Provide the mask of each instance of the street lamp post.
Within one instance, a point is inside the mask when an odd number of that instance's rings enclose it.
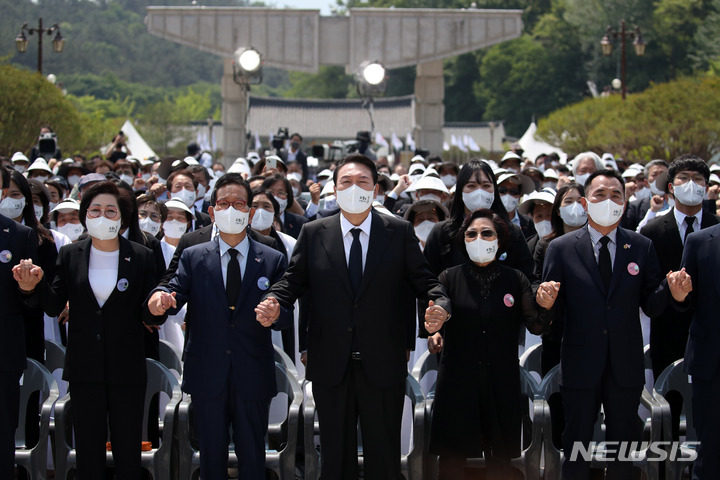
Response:
[[[639,27],[635,27],[634,31],[627,31],[624,19],[621,23],[621,27],[620,31],[613,30],[611,26],[607,27],[605,36],[601,39],[600,43],[603,55],[607,56],[611,55],[613,47],[613,39],[620,38],[621,44],[621,69],[622,97],[625,101],[627,92],[626,79],[626,39],[634,39],[633,46],[637,56],[643,56],[647,44],[643,38],[641,33]]]
[[[361,96],[363,105],[368,111],[371,124],[371,134],[374,134],[374,111],[373,107],[374,97],[384,93],[387,85],[387,79],[386,70],[380,62],[376,61],[366,61],[361,64],[357,73],[357,83],[356,87],[359,95]]]
[[[52,41],[53,49],[56,53],[62,52],[64,46],[65,40],[61,34],[60,29],[57,23],[48,28],[43,28],[42,18],[39,18],[37,28],[28,28],[28,24],[24,23],[19,34],[18,35],[15,40],[17,49],[19,53],[23,53],[27,50],[28,42],[25,32],[27,31],[29,35],[38,34],[38,61],[37,70],[42,76],[42,52],[43,34],[47,33],[49,35],[56,33],[55,37]]]

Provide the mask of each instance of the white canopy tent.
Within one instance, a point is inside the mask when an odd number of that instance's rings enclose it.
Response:
[[[130,120],[126,120],[121,129],[125,136],[127,145],[133,157],[140,159],[148,159],[157,156],[152,149],[138,132]]]
[[[535,136],[537,129],[537,125],[533,121],[518,142],[524,151],[523,156],[534,161],[540,154],[549,154],[555,152],[560,156],[561,163],[565,163],[567,159],[567,154],[558,148],[537,139]]]

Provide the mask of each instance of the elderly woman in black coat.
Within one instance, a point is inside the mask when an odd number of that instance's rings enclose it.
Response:
[[[431,334],[443,326],[444,346],[439,370],[431,424],[430,451],[440,456],[440,479],[462,480],[466,458],[485,456],[488,466],[488,478],[507,478],[511,458],[518,457],[520,450],[521,413],[520,378],[517,351],[518,330],[526,326],[532,333],[540,334],[544,327],[529,281],[523,273],[496,260],[497,252],[503,252],[509,236],[507,224],[490,209],[481,209],[472,213],[461,226],[468,261],[444,271],[438,276],[452,301],[453,315],[444,325],[431,306],[427,309],[425,326]]]

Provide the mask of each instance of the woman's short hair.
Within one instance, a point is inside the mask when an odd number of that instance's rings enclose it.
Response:
[[[121,217],[121,229],[128,228],[132,215],[133,207],[131,203],[128,199],[121,195],[118,187],[113,181],[105,181],[92,184],[84,193],[80,204],[79,217],[81,223],[87,230],[86,219],[87,212],[95,197],[102,194],[108,194],[114,196],[117,202]]]
[[[464,220],[459,232],[461,238],[464,238],[465,233],[468,229],[474,220],[481,218],[487,218],[491,221],[498,237],[498,253],[507,251],[507,246],[510,240],[510,232],[506,223],[501,216],[497,214],[492,210],[483,208],[475,211]]]

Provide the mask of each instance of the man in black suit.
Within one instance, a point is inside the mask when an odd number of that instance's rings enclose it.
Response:
[[[13,277],[12,268],[19,263],[20,259],[37,259],[37,236],[31,229],[0,214],[0,296],[2,331],[0,335],[0,478],[14,478],[15,431],[18,425],[19,405],[19,381],[23,371],[26,367],[26,361],[23,307],[18,286]],[[2,198],[5,197],[10,178],[9,172],[4,167],[0,167]]]
[[[563,479],[586,479],[589,474],[589,463],[579,458],[571,462],[573,449],[579,441],[586,450],[593,436],[593,427],[602,403],[606,416],[606,441],[634,441],[639,399],[644,382],[643,343],[638,311],[640,307],[651,317],[661,313],[668,304],[668,287],[677,301],[683,302],[687,291],[682,289],[689,280],[682,271],[668,274],[668,282],[664,283],[652,242],[639,234],[619,228],[625,202],[625,192],[622,177],[612,170],[600,170],[590,175],[585,186],[586,194],[581,203],[588,212],[588,226],[551,241],[547,250],[543,272],[543,282],[538,289],[537,302],[554,316],[556,308],[565,309],[561,356],[561,391],[566,422],[563,438],[565,457],[562,471]],[[607,478],[631,479],[632,467],[631,462],[611,461],[608,465]]]
[[[693,405],[697,438],[700,443],[692,472],[692,480],[716,479],[720,477],[720,410],[717,405],[720,397],[720,326],[718,322],[718,306],[717,299],[720,294],[720,284],[717,280],[717,274],[720,269],[720,224],[691,234],[686,239],[682,262],[682,266],[692,278],[693,288],[690,299],[693,315],[685,356],[684,370],[692,376]]]
[[[297,162],[301,166],[302,176],[301,183],[304,185],[308,178],[308,167],[306,154],[303,152],[301,147],[303,139],[299,133],[292,133],[290,140],[290,150],[281,150],[282,159],[287,165],[293,162]]]
[[[683,246],[689,233],[712,226],[719,222],[716,216],[703,211],[702,202],[708,187],[710,172],[706,162],[700,158],[692,155],[683,155],[673,161],[668,171],[668,189],[675,199],[675,206],[667,213],[654,219],[641,229],[641,233],[652,241],[657,252],[662,272],[679,270],[683,253]],[[650,345],[654,376],[656,380],[664,369],[675,361],[683,357],[692,316],[691,312],[681,312],[674,309],[667,309],[663,314],[651,319]]]
[[[374,163],[364,155],[352,154],[343,160],[333,174],[341,213],[311,222],[303,227],[286,274],[268,293],[258,308],[258,319],[274,319],[279,313],[279,305],[290,306],[307,291],[310,298],[309,322],[307,328],[307,379],[312,381],[319,419],[322,454],[322,479],[358,478],[357,449],[357,424],[359,418],[363,437],[364,477],[370,479],[400,479],[400,428],[407,371],[408,325],[406,286],[410,285],[416,297],[427,292],[436,305],[431,308],[443,319],[447,317],[450,307],[443,288],[432,273],[420,250],[411,223],[377,213],[371,207],[377,188],[377,173]]]
[[[250,187],[240,174],[228,174],[219,179],[213,192],[209,212],[220,231],[215,240],[185,249],[181,254],[177,271],[166,287],[160,287],[148,298],[148,307],[154,315],[174,313],[187,301],[189,315],[193,316],[193,326],[188,334],[182,389],[192,396],[195,425],[200,447],[201,477],[211,479],[226,477],[230,425],[241,478],[251,480],[265,480],[265,457],[264,438],[267,431],[270,400],[277,394],[274,367],[274,356],[270,328],[281,329],[292,325],[292,305],[272,321],[256,321],[254,310],[266,290],[285,273],[286,257],[279,252],[248,238],[247,227],[254,212]]]
[[[650,190],[651,196],[636,199],[629,203],[623,216],[622,227],[634,231],[636,230],[639,224],[645,217],[647,213],[651,208],[654,198],[657,210],[661,209],[665,201],[665,186],[658,183],[659,177],[668,171],[668,163],[660,159],[655,159],[646,164],[644,172]]]

